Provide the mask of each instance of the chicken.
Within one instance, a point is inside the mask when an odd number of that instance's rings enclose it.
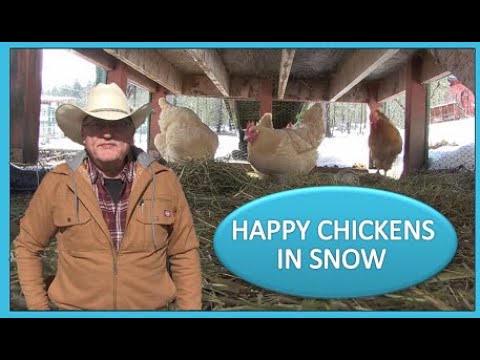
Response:
[[[317,149],[325,136],[325,125],[323,117],[323,112],[321,104],[314,104],[305,114],[301,122],[295,125],[295,128],[274,129],[272,122],[272,113],[265,113],[256,126],[251,122],[248,123],[245,133],[245,138],[248,142],[247,148],[248,152],[248,160],[252,166],[257,172],[275,177],[286,175],[296,175],[305,174],[311,171],[316,164],[317,156]]]
[[[394,161],[402,150],[403,144],[402,138],[399,131],[393,123],[389,120],[387,116],[378,109],[374,108],[371,112],[370,117],[370,132],[368,140],[368,144],[370,151],[370,155],[377,170],[377,174],[380,174],[380,169],[384,169],[384,175],[386,176],[388,170],[390,170]]]
[[[193,111],[185,107],[174,106],[168,103],[165,98],[159,98],[159,104],[162,110],[158,122],[160,129],[160,133],[155,136],[154,143],[161,156],[168,162],[175,162],[180,163],[192,160],[202,159],[213,160],[217,149],[219,145],[218,135],[205,124],[201,120]]]

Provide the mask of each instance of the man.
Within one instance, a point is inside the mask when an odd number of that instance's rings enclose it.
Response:
[[[50,302],[63,310],[163,310],[173,307],[178,310],[201,310],[201,271],[198,251],[199,243],[194,228],[191,213],[179,180],[171,170],[156,162],[140,149],[133,145],[134,132],[152,111],[149,103],[130,113],[125,93],[115,84],[99,84],[89,94],[85,110],[70,104],[61,105],[56,111],[56,121],[66,136],[86,147],[74,159],[51,170],[45,177],[36,191],[20,224],[20,232],[14,243],[20,282],[29,310],[48,310]],[[54,235],[57,239],[58,253],[57,273],[47,292],[42,274],[42,253]]]

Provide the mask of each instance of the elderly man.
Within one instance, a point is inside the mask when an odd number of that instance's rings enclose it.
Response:
[[[125,94],[116,84],[99,84],[90,92],[85,109],[69,104],[60,105],[56,113],[57,123],[66,136],[86,147],[74,159],[55,168],[47,174],[36,191],[20,224],[20,232],[14,243],[20,282],[29,310],[48,310],[52,304],[62,310],[164,310],[172,308],[179,310],[201,310],[201,271],[198,251],[199,243],[194,228],[191,213],[179,180],[171,170],[156,162],[140,149],[133,145],[134,132],[145,120],[152,110],[148,103],[131,113]],[[58,253],[57,273],[47,292],[42,273],[42,253],[54,235],[57,239]]]

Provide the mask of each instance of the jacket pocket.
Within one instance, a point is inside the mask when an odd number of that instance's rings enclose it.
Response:
[[[93,236],[93,232],[91,228],[92,224],[92,219],[90,214],[84,209],[79,211],[78,216],[75,213],[61,210],[54,212],[54,223],[58,228],[57,238],[59,245],[72,252],[79,251],[94,251],[102,249],[103,247],[98,239]]]
[[[163,198],[155,198],[152,204],[152,198],[146,198],[141,200],[136,210],[136,218],[138,222],[144,229],[139,233],[143,233],[143,246],[145,250],[153,250],[155,251],[163,248],[167,245],[168,239],[173,229],[173,225],[175,221],[175,214],[172,200]]]

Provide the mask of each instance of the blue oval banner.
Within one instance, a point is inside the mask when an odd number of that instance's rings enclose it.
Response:
[[[400,194],[368,188],[324,186],[291,190],[266,196],[246,204],[228,215],[219,225],[213,239],[215,253],[227,269],[247,282],[272,291],[296,296],[319,298],[347,298],[379,295],[404,289],[428,279],[446,267],[454,256],[457,248],[457,236],[451,223],[441,214],[426,204]]]

